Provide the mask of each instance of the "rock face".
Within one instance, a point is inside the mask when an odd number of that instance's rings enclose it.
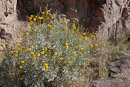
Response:
[[[126,80],[125,82],[125,79],[121,78],[112,78],[114,79],[110,78],[103,78],[101,79],[100,79],[93,81],[93,85],[90,87],[129,87],[130,83],[129,84]]]
[[[117,36],[123,33],[125,33],[125,31],[129,29],[130,25],[130,5],[129,0],[18,0],[22,2],[28,14],[36,14],[37,12],[45,10],[45,7],[52,10],[53,12],[56,8],[60,14],[65,14],[70,17],[79,19],[79,22],[84,24],[85,27],[88,28],[87,31],[98,31],[102,34],[100,36],[105,38],[106,39],[116,39]]]
[[[1,0],[0,2],[0,50],[4,50],[3,49],[1,46],[6,44],[5,43],[6,41],[10,41],[8,42],[10,43],[14,41],[17,41],[16,37],[17,39],[17,36],[16,35],[18,31],[18,27],[23,26],[21,25],[25,25],[24,23],[26,22],[19,21],[17,15],[17,8],[16,10],[17,4],[17,0]]]
[[[117,76],[124,78],[125,78],[130,81],[130,58],[125,58],[127,59],[123,59],[110,63],[109,64],[110,72],[117,74],[120,74]]]
[[[98,79],[93,81],[91,87],[129,87],[130,85],[130,56],[129,58],[125,58],[120,60],[118,60],[114,62],[109,63],[110,73],[116,74],[115,75],[113,78],[109,77],[110,78],[104,78]]]

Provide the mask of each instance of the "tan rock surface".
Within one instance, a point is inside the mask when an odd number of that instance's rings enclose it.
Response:
[[[26,22],[19,21],[17,15],[18,17],[17,13],[17,9],[16,8],[17,4],[17,0],[1,0],[0,3],[0,42],[1,40],[0,46],[5,45],[5,41],[7,40],[11,43],[12,42],[17,41],[17,35],[16,35],[19,30],[20,25],[21,26],[25,26],[25,24]],[[1,50],[3,50],[2,46],[0,49]]]

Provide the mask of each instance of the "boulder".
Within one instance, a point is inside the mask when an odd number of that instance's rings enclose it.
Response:
[[[110,74],[114,74],[114,75],[107,78],[100,78],[92,81],[92,83],[90,87],[129,87],[130,85],[130,56],[129,58],[125,58],[112,62],[111,61],[108,65],[110,70]]]

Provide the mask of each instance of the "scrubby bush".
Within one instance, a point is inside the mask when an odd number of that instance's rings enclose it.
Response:
[[[22,38],[21,42],[15,43],[16,47],[10,50],[5,56],[6,57],[4,61],[6,61],[8,67],[14,66],[8,70],[12,70],[11,69],[17,71],[12,73],[18,73],[16,80],[21,81],[25,85],[23,86],[32,87],[41,87],[46,84],[45,83],[45,79],[48,82],[52,82],[52,80],[55,84],[57,80],[59,83],[57,84],[67,86],[68,83],[69,85],[70,80],[72,80],[78,77],[79,73],[82,73],[83,71],[82,69],[88,65],[89,65],[89,61],[87,59],[89,58],[88,53],[89,55],[89,47],[87,38],[86,33],[81,34],[79,31],[79,28],[76,27],[75,24],[71,23],[72,24],[68,23],[70,19],[63,18],[65,19],[61,19],[56,16],[51,16],[49,15],[50,11],[49,10],[47,11],[42,13],[42,16],[38,16],[32,15],[29,18],[30,29],[25,29],[25,33],[18,33],[18,35],[21,34]],[[12,87],[18,87],[17,83],[16,85]],[[4,80],[8,78],[3,77]],[[11,78],[10,81],[12,81]]]

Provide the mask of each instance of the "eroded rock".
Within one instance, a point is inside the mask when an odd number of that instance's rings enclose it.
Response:
[[[124,59],[118,60],[114,62],[109,63],[108,65],[110,69],[110,73],[113,74],[115,75],[113,77],[103,78],[102,78],[92,81],[92,83],[90,87],[129,87],[130,85],[130,58],[122,58]]]
[[[91,86],[89,87],[129,87],[130,83],[125,79],[121,78],[103,78],[101,79],[100,79],[93,81]]]

